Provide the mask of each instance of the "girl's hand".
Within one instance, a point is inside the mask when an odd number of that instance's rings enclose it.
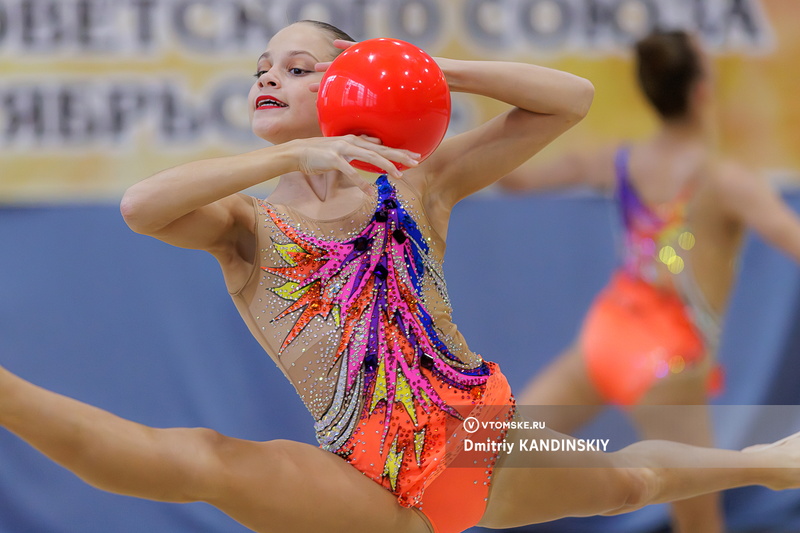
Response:
[[[356,169],[349,164],[355,159],[371,164],[385,171],[390,176],[397,179],[401,178],[402,174],[391,161],[395,161],[410,168],[418,166],[420,155],[409,151],[391,148],[382,145],[379,139],[367,136],[346,135],[338,137],[318,137],[291,141],[292,146],[296,147],[298,160],[298,170],[307,175],[317,174],[331,170],[338,170],[350,178],[355,179],[360,177]]]
[[[337,39],[333,41],[334,47],[344,50],[355,44],[357,42]],[[333,61],[328,61],[315,64],[315,72],[325,72]],[[312,83],[308,88],[313,92],[319,92],[320,83]]]

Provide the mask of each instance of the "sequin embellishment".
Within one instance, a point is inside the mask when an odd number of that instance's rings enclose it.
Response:
[[[430,266],[429,248],[412,216],[407,212],[385,175],[378,179],[378,203],[371,220],[355,237],[345,241],[327,241],[306,233],[282,220],[270,206],[262,204],[268,216],[289,241],[283,244],[273,243],[285,266],[261,267],[284,283],[269,290],[289,303],[273,320],[295,320],[279,350],[288,350],[312,320],[334,321],[341,334],[334,355],[339,364],[333,403],[314,425],[321,446],[353,462],[364,461],[360,454],[379,463],[367,474],[399,495],[412,489],[420,472],[432,472],[444,456],[446,438],[445,421],[464,418],[453,405],[476,403],[492,370],[484,361],[472,369],[452,353],[440,335],[425,304],[422,285],[426,277],[438,280],[439,273]]]

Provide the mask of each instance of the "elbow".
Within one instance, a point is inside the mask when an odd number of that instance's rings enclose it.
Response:
[[[588,113],[593,101],[595,94],[595,88],[593,84],[587,79],[582,79],[581,99],[581,105],[580,114],[581,118],[585,117]]]
[[[565,96],[562,100],[558,108],[550,113],[562,121],[562,132],[570,129],[586,117],[589,112],[594,98],[595,90],[593,85],[590,81],[583,78],[575,77],[574,82],[569,88],[569,92],[565,92]]]
[[[594,85],[588,80],[584,78],[578,78],[576,85],[576,94],[573,100],[574,103],[570,112],[570,117],[572,122],[576,123],[582,120],[588,113],[591,107],[595,93]]]
[[[142,194],[138,193],[135,185],[125,192],[120,202],[120,212],[124,221],[133,232],[147,235],[153,233],[157,230],[149,219],[146,208],[148,203]]]

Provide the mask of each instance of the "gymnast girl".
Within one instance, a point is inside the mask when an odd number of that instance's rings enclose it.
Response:
[[[312,414],[320,446],[282,440],[256,442],[227,437],[207,428],[149,428],[37,387],[0,368],[0,424],[92,485],[111,492],[166,502],[206,501],[256,532],[338,532],[454,533],[478,524],[497,529],[573,516],[622,513],[644,506],[754,483],[780,489],[800,486],[800,442],[793,438],[745,451],[718,450],[660,441],[644,441],[615,452],[524,454],[503,453],[501,443],[520,438],[524,431],[509,387],[498,366],[471,352],[454,324],[441,270],[451,208],[460,200],[512,171],[586,114],[593,96],[592,84],[576,76],[528,64],[437,59],[451,90],[479,94],[508,104],[508,110],[473,130],[447,139],[422,163],[416,154],[382,145],[377,139],[357,136],[322,138],[314,102],[325,66],[353,39],[327,24],[303,20],[276,32],[258,61],[256,79],[249,96],[253,131],[271,145],[245,154],[187,163],[158,173],[128,189],[120,208],[130,228],[176,246],[205,250],[218,259],[227,288],[248,327],[293,385]],[[373,183],[364,179],[349,163],[356,158],[386,171]],[[239,191],[274,178],[275,190],[265,199],[250,198]],[[477,454],[465,446],[467,431],[488,446]],[[673,468],[676,459],[684,459],[692,468]],[[402,174],[392,162],[409,167]]]

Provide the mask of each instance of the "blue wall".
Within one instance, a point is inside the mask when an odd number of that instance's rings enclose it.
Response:
[[[109,410],[124,417],[155,426],[208,426],[232,436],[259,440],[289,438],[313,443],[311,420],[296,394],[247,332],[225,290],[215,261],[204,253],[173,248],[127,230],[115,205],[0,207],[0,363],[40,385]],[[605,198],[578,194],[528,197],[485,196],[468,200],[455,209],[445,267],[457,320],[473,349],[500,363],[515,389],[570,341],[588,303],[613,267],[612,210]],[[0,532],[127,533],[183,531],[232,533],[246,530],[206,504],[161,504],[102,493],[85,485],[6,432],[0,431]],[[744,251],[741,282],[734,295],[721,355],[728,368],[728,388],[720,404],[800,404],[800,366],[793,362],[800,346],[800,330],[794,327],[800,314],[800,272],[790,260],[751,237]],[[800,532],[800,496],[749,488],[727,493],[729,520],[734,531]],[[656,531],[666,523],[664,508],[654,508],[623,517],[569,520],[518,530],[535,532]],[[719,429],[721,446],[736,447],[750,420],[724,420]],[[800,209],[800,193],[787,196]]]

